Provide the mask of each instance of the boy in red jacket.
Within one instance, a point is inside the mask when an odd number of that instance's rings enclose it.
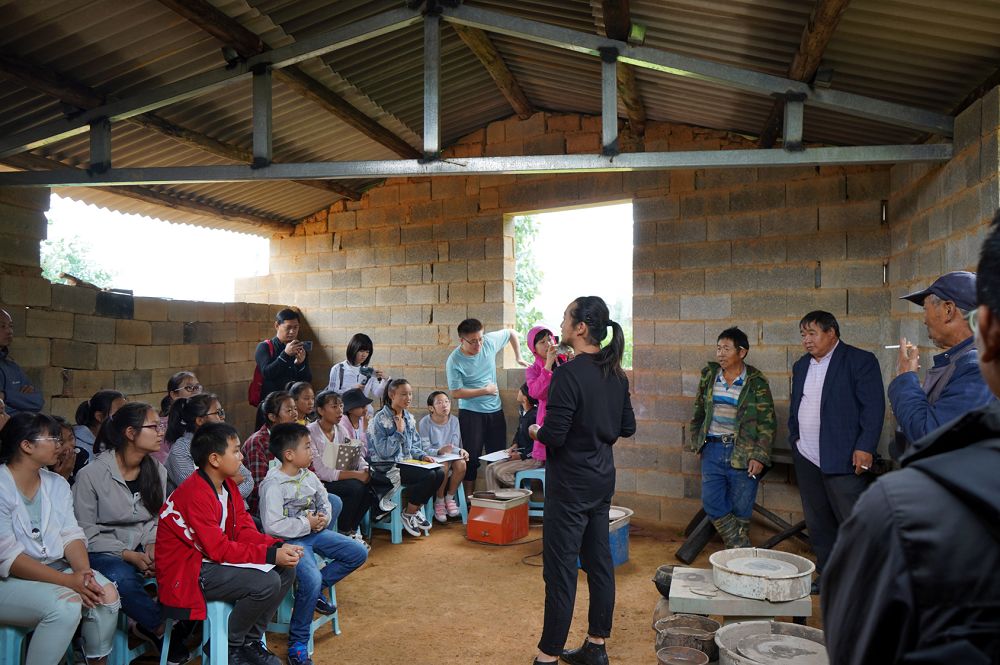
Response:
[[[238,474],[242,458],[238,433],[227,423],[209,423],[198,429],[191,443],[192,457],[199,470],[182,483],[167,499],[161,511],[156,539],[158,595],[166,616],[176,619],[204,620],[206,616],[206,601],[222,600],[234,604],[228,630],[229,662],[239,665],[280,665],[280,660],[262,645],[263,630],[294,581],[294,569],[302,553],[302,547],[288,544],[260,533],[245,509],[233,476]],[[250,567],[237,567],[241,564],[254,564]]]

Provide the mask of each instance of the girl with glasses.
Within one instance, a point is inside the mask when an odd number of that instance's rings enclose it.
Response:
[[[160,419],[163,426],[167,427],[170,407],[179,398],[190,398],[203,392],[203,387],[194,373],[186,370],[177,372],[171,376],[167,383],[166,393],[160,404]],[[169,451],[174,441],[168,434],[159,452],[153,454],[155,459],[165,465]]]
[[[13,416],[0,433],[0,623],[35,631],[27,650],[26,665],[50,665],[61,661],[78,627],[82,636],[84,653],[90,665],[104,665],[111,651],[120,602],[116,587],[99,572],[92,569],[86,546],[87,536],[76,520],[70,487],[62,477],[45,468],[57,462],[61,445],[60,424],[45,414],[20,413]]]
[[[94,455],[94,444],[102,423],[124,405],[127,400],[123,393],[113,390],[102,390],[97,392],[88,400],[80,403],[75,414],[76,425],[73,429],[77,444],[79,449],[77,465],[78,470],[87,464]]]

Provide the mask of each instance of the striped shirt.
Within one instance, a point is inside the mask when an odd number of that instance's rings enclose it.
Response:
[[[826,375],[835,349],[839,344],[839,340],[826,355],[819,359],[811,358],[809,364],[803,387],[803,394],[799,404],[798,414],[799,434],[800,438],[796,446],[800,454],[815,465],[820,467],[820,452],[821,398]]]
[[[713,406],[712,419],[708,431],[708,435],[730,435],[735,434],[737,427],[737,404],[747,376],[746,365],[737,379],[731,384],[726,383],[722,368],[718,371],[713,388],[712,402]]]

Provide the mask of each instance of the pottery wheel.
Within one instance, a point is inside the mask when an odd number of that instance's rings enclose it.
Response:
[[[730,560],[725,563],[726,568],[739,573],[768,577],[800,574],[799,570],[794,564],[777,559],[762,557],[742,557]]]
[[[756,663],[767,665],[829,665],[829,660],[825,647],[817,642],[796,636],[766,633],[749,635],[739,640],[736,648],[740,654]]]

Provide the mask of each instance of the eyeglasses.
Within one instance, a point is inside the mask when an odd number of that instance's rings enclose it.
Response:
[[[158,433],[163,433],[166,431],[167,427],[166,423],[159,422],[155,424],[147,424],[140,427],[143,428],[147,428],[154,429]]]
[[[472,346],[480,346],[483,342],[483,338],[477,338],[471,339],[461,338],[462,341]]]
[[[40,437],[32,440],[33,443],[54,442],[58,445],[62,445],[62,439],[59,437]]]
[[[178,392],[185,391],[190,394],[200,393],[203,389],[203,385],[199,383],[195,383],[197,384],[192,384],[181,386],[174,391]]]
[[[973,336],[977,336],[978,332],[978,308],[973,308],[975,309],[970,310],[966,318],[969,325],[973,334]]]
[[[206,413],[205,416],[217,415],[220,419],[225,420],[226,416],[226,412],[222,407],[213,412]]]

